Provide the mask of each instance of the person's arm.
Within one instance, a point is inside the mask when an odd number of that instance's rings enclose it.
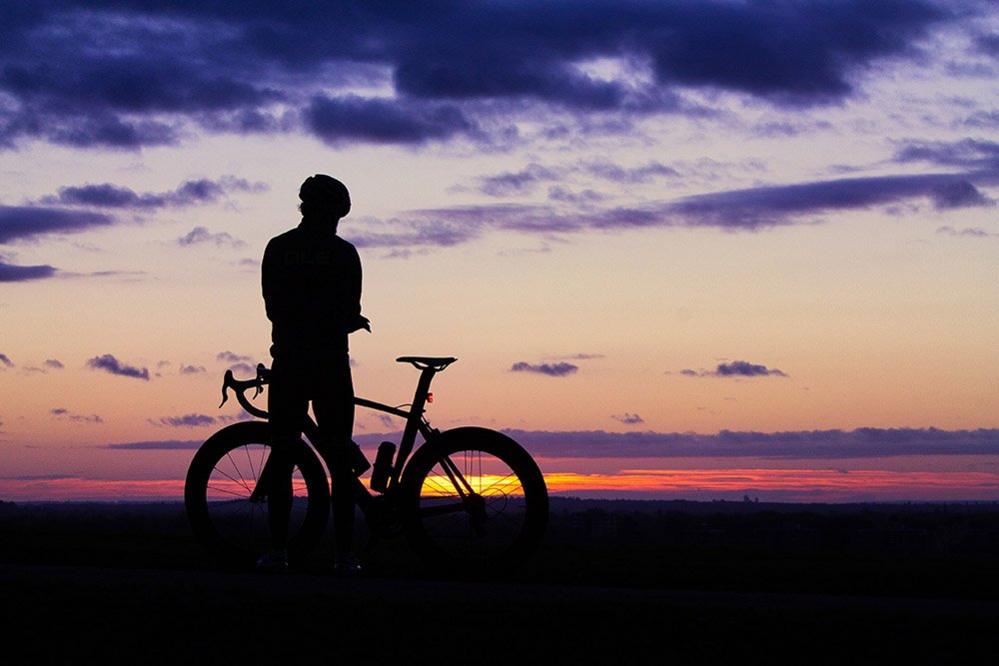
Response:
[[[274,239],[267,244],[262,261],[261,272],[262,290],[265,303],[265,309],[268,319],[273,322],[282,318],[287,309],[287,303],[282,294],[283,275],[284,271],[277,255],[278,251],[275,246]]]
[[[371,331],[369,320],[361,314],[361,305],[360,301],[361,295],[362,271],[359,255],[354,247],[350,246],[351,263],[348,278],[348,307],[347,311],[348,321],[352,322],[348,328],[349,334],[363,328],[369,332]]]

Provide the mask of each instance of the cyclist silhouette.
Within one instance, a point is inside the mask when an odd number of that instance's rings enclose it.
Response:
[[[262,263],[262,286],[267,316],[272,323],[272,372],[267,402],[273,440],[272,461],[274,473],[269,480],[268,509],[272,551],[257,562],[260,569],[286,569],[289,521],[293,498],[292,479],[293,464],[292,453],[300,438],[310,399],[320,432],[328,441],[331,460],[326,461],[333,477],[333,512],[335,528],[335,567],[341,573],[355,573],[359,567],[351,554],[354,514],[353,479],[351,475],[351,441],[354,413],[354,394],[348,354],[348,334],[361,329],[371,331],[368,319],[361,315],[361,263],[355,247],[336,235],[338,223],[352,208],[347,188],[338,180],[320,173],[306,179],[299,190],[301,221],[298,227],[275,237],[267,244]]]

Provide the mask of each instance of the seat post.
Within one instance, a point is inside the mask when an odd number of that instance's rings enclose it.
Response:
[[[394,487],[398,482],[400,473],[413,448],[419,423],[423,413],[432,380],[437,371],[434,366],[428,366],[422,369],[412,403],[410,414],[405,426],[397,458],[392,471],[390,486]]]

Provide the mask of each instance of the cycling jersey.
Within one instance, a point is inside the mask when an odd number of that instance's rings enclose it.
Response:
[[[312,358],[318,355],[342,355],[348,351],[347,335],[360,327],[361,264],[357,251],[349,242],[335,235],[328,225],[304,220],[298,227],[273,238],[267,245],[262,264],[262,284],[267,316],[272,323],[272,338],[271,355],[275,358]]]

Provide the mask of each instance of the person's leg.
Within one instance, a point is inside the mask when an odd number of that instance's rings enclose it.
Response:
[[[272,546],[275,551],[284,551],[287,547],[289,522],[293,499],[292,476],[294,465],[293,455],[294,447],[301,437],[302,424],[309,405],[301,386],[301,378],[296,376],[293,366],[275,361],[268,389],[268,408],[273,444],[267,466],[269,476],[268,483],[268,515]]]
[[[352,548],[355,506],[354,487],[355,479],[352,469],[351,443],[354,415],[354,394],[348,356],[344,356],[319,365],[322,372],[320,389],[313,399],[313,408],[321,433],[326,441],[327,464],[331,471],[335,550],[336,557],[348,556]]]

